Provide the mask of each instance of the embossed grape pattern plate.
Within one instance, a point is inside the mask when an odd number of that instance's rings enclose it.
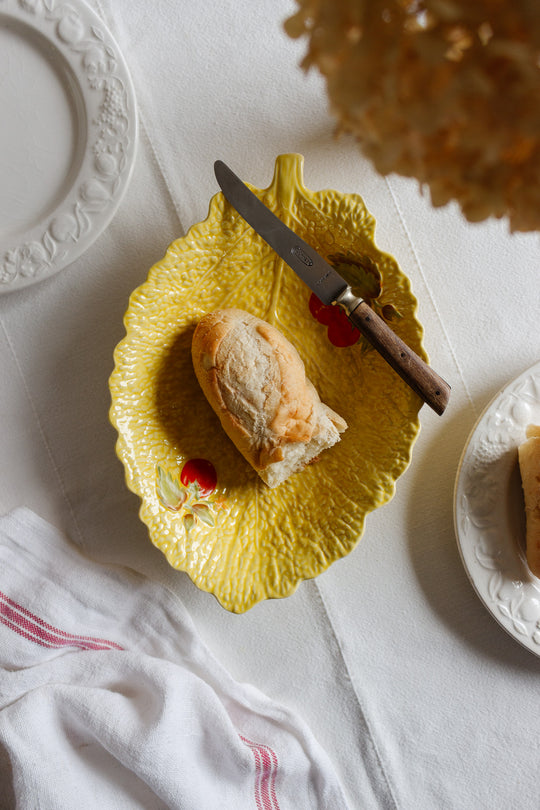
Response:
[[[406,468],[419,427],[418,412],[422,402],[358,335],[344,335],[342,323],[331,321],[334,313],[312,306],[309,290],[218,193],[211,201],[208,217],[171,245],[165,257],[151,269],[147,281],[132,294],[125,318],[126,335],[115,351],[115,368],[111,378],[111,420],[118,430],[117,452],[125,467],[128,486],[142,498],[140,513],[154,544],[163,551],[172,567],[185,571],[200,588],[213,593],[225,608],[241,613],[263,599],[289,596],[302,580],[314,577],[354,548],[362,533],[367,513],[391,499],[397,478]],[[275,325],[298,349],[322,400],[344,417],[349,426],[339,444],[322,454],[319,461],[273,490],[267,488],[228,439],[198,385],[191,362],[190,346],[194,328],[204,314],[220,307],[239,307]],[[331,191],[311,192],[303,186],[301,155],[283,155],[277,158],[273,181],[267,190],[252,189],[271,209],[340,269],[394,326],[399,335],[424,357],[421,326],[416,319],[416,302],[407,279],[393,259],[374,244],[374,221],[360,197]]]
[[[117,45],[103,23],[87,5],[79,0],[1,0],[0,5],[0,105],[2,125],[0,129],[0,294],[16,290],[51,276],[69,264],[87,249],[110,222],[127,187],[135,157],[137,118],[133,86],[125,63]]]
[[[525,554],[525,519],[517,452],[518,445],[525,440],[525,428],[529,423],[540,424],[540,362],[504,387],[488,406],[474,428],[463,452],[458,471],[454,499],[454,517],[458,545],[465,568],[480,599],[498,622],[518,641],[536,655],[540,655],[540,581],[528,569]]]

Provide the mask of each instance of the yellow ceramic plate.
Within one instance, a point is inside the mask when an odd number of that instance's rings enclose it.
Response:
[[[115,368],[110,380],[112,400],[111,420],[118,432],[117,452],[125,467],[128,487],[142,498],[140,514],[154,544],[161,549],[173,567],[187,572],[197,586],[214,594],[226,609],[242,613],[262,599],[289,596],[303,579],[315,577],[354,548],[362,534],[366,515],[392,498],[397,477],[406,469],[419,427],[418,412],[422,402],[363,339],[335,321],[340,309],[318,307],[307,288],[220,195],[212,199],[207,219],[171,245],[164,258],[151,269],[147,281],[133,292],[125,318],[126,335],[115,351]],[[349,427],[338,445],[322,454],[321,459],[274,490],[267,488],[228,439],[199,387],[191,363],[190,347],[194,328],[203,314],[221,307],[240,307],[274,324],[296,346],[323,401],[347,419]],[[413,349],[424,358],[421,327],[416,318],[416,302],[407,279],[391,256],[380,251],[374,243],[374,221],[360,197],[331,191],[311,192],[303,186],[301,155],[282,155],[277,158],[272,184],[265,190],[252,189],[267,205],[340,270]]]

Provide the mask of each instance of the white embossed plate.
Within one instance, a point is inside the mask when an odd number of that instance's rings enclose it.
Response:
[[[53,275],[83,253],[109,224],[127,187],[134,162],[137,124],[136,105],[132,82],[119,48],[102,22],[82,0],[2,0],[0,4],[0,265],[0,294],[24,287]]]
[[[540,424],[540,362],[502,389],[485,410],[473,430],[464,450],[458,470],[454,498],[454,517],[458,545],[465,568],[480,599],[505,630],[530,651],[540,656],[540,581],[528,569],[525,554],[525,519],[517,452],[518,445],[525,440],[525,428],[530,423]]]

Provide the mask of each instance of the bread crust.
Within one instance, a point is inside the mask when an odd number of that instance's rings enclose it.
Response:
[[[526,440],[518,446],[518,452],[519,464],[523,490],[526,520],[526,553],[528,565],[531,571],[536,577],[540,577],[540,425],[528,425],[526,432]]]
[[[317,392],[306,376],[303,361],[294,346],[276,328],[247,312],[232,308],[214,311],[204,316],[196,327],[192,342],[192,360],[197,379],[208,401],[218,416],[225,432],[247,460],[272,487],[276,478],[283,480],[313,459],[312,451],[316,445],[319,451],[339,440],[340,434],[348,426],[341,417],[321,402]],[[287,470],[294,455],[294,469]],[[274,468],[271,474],[265,475],[270,467]]]

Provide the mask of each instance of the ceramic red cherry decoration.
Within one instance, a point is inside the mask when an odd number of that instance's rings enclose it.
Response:
[[[181,472],[180,479],[182,484],[187,487],[192,483],[196,483],[199,488],[199,496],[204,497],[209,495],[215,490],[217,483],[217,474],[215,468],[211,462],[203,458],[195,458],[187,461],[184,465]]]
[[[310,297],[309,308],[311,313],[319,323],[328,326],[328,338],[332,344],[338,347],[352,346],[359,340],[361,333],[349,321],[343,309],[335,305],[324,305],[313,292]]]

